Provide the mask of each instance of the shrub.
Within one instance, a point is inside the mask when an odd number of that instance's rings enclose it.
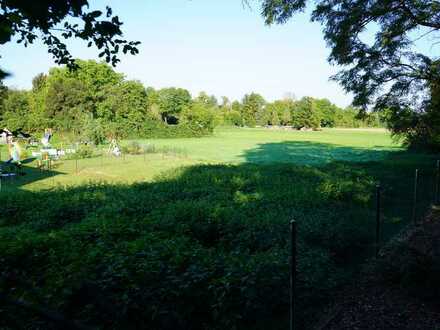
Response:
[[[74,154],[71,154],[73,158],[82,159],[88,158],[92,158],[94,155],[94,149],[92,146],[83,144],[82,146],[81,144]]]
[[[139,155],[143,153],[144,151],[142,147],[138,142],[134,141],[133,141],[126,145],[122,146],[122,152],[128,154],[135,155]]]

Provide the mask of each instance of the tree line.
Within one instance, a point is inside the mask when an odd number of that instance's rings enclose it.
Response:
[[[21,90],[9,89],[2,85],[0,92],[0,124],[12,130],[20,128],[30,132],[40,131],[48,127],[61,131],[72,132],[98,144],[109,137],[162,137],[199,136],[212,133],[216,125],[255,126],[290,126],[297,129],[304,128],[317,129],[321,127],[344,127],[381,126],[381,122],[377,114],[370,114],[361,119],[357,118],[358,110],[351,107],[344,109],[338,107],[326,99],[315,99],[307,96],[299,100],[288,98],[267,103],[262,96],[256,93],[247,94],[241,101],[231,101],[226,97],[222,97],[220,101],[214,96],[202,92],[194,98],[186,89],[173,87],[158,89],[146,87],[139,81],[125,79],[123,75],[114,71],[111,66],[91,60],[87,61],[76,60],[77,70],[71,70],[65,67],[52,68],[48,74],[40,74],[32,79],[32,90]]]
[[[341,70],[331,78],[339,82],[343,88],[354,95],[353,103],[366,116],[371,111],[379,112],[394,135],[401,138],[409,146],[440,150],[440,60],[434,48],[439,46],[440,20],[440,3],[436,0],[401,1],[363,0],[318,0],[313,2],[305,0],[258,0],[266,24],[284,24],[310,5],[311,19],[322,24],[325,41],[330,49],[329,62],[339,66]],[[57,64],[65,64],[70,68],[77,68],[76,63],[65,43],[70,37],[85,41],[88,47],[95,46],[99,51],[98,56],[114,66],[119,62],[121,53],[137,55],[139,42],[122,39],[122,23],[108,6],[104,12],[90,6],[87,0],[64,3],[54,0],[43,0],[36,6],[31,2],[9,1],[0,7],[0,45],[15,40],[27,47],[38,38],[44,43]],[[361,38],[367,31],[374,34],[374,38]],[[0,80],[8,74],[0,68]],[[62,24],[64,28],[62,33],[55,27]],[[250,1],[242,0],[249,5]]]

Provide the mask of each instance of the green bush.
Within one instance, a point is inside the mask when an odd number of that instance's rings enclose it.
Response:
[[[134,155],[138,155],[143,154],[144,151],[142,147],[138,142],[132,141],[127,145],[123,145],[122,148],[122,152],[128,154]]]
[[[0,236],[0,270],[26,279],[47,303],[69,317],[108,329],[285,329],[288,323],[289,285],[289,221],[296,218],[298,225],[298,322],[299,328],[308,328],[322,307],[351,277],[356,268],[370,252],[374,242],[374,188],[376,180],[381,178],[384,190],[383,222],[390,227],[389,212],[396,210],[410,215],[413,167],[428,168],[433,163],[416,163],[403,157],[375,163],[333,163],[320,167],[281,165],[211,165],[188,167],[162,174],[154,182],[131,185],[88,185],[72,188],[61,188],[35,193],[23,190],[12,194],[0,193]],[[0,328],[29,328],[36,325],[43,329],[49,328],[46,322],[21,309],[1,305],[0,314]],[[0,291],[22,299],[34,301],[25,285],[10,286],[0,282]],[[424,267],[413,275],[421,279],[431,268]],[[390,196],[398,202],[396,206],[389,202]],[[433,187],[428,179],[426,187]]]
[[[92,146],[88,145],[80,145],[79,147],[74,154],[71,154],[73,158],[82,159],[88,158],[92,158],[94,155],[95,154],[94,149]]]
[[[60,306],[61,312],[91,324],[101,323],[108,329],[146,327],[153,329],[189,328],[194,329],[285,329],[288,303],[288,223],[291,218],[302,219],[299,246],[299,291],[304,312],[311,313],[347,275],[336,261],[345,259],[346,251],[372,238],[358,229],[367,214],[363,211],[364,201],[352,200],[341,191],[350,187],[341,183],[350,178],[346,175],[333,176],[322,171],[304,167],[247,165],[243,166],[198,166],[162,175],[155,183],[130,186],[93,185],[38,193],[21,192],[13,195],[0,195],[3,210],[0,216],[0,268],[25,273],[28,280],[38,285],[52,306]],[[110,312],[105,310],[94,300],[78,300],[84,287],[91,284],[102,300],[111,302]],[[365,194],[371,189],[368,180],[360,183]],[[318,187],[327,181],[335,181],[323,191]]]

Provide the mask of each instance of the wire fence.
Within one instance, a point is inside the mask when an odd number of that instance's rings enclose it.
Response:
[[[412,173],[406,173],[401,175],[401,179],[397,187],[386,184],[378,183],[375,188],[374,195],[375,208],[374,212],[375,218],[371,220],[371,225],[370,230],[374,232],[374,241],[372,240],[367,248],[371,252],[367,255],[374,256],[377,260],[380,256],[381,249],[400,232],[411,227],[421,225],[424,218],[432,208],[439,204],[440,200],[440,160],[437,160],[434,166],[421,169],[415,168]],[[296,320],[298,319],[297,314],[301,306],[298,305],[297,286],[296,279],[298,278],[297,259],[297,232],[302,230],[295,220],[292,220],[290,224],[290,256],[289,260],[290,266],[290,321],[289,328],[292,330],[301,328]],[[409,186],[413,189],[403,189],[400,187],[407,187]]]
[[[156,146],[152,144],[137,144],[134,150],[129,146],[123,146],[121,151],[116,154],[106,146],[89,148],[85,151],[72,146],[65,149],[52,148],[50,153],[43,151],[26,150],[21,165],[13,162],[9,163],[8,151],[0,148],[0,191],[9,191],[28,183],[49,178],[52,180],[44,182],[44,187],[49,188],[60,183],[56,177],[60,175],[73,175],[77,178],[84,174],[85,179],[100,181],[114,181],[115,178],[122,182],[126,182],[127,174],[120,170],[127,166],[137,167],[138,166],[148,165],[150,161],[166,161],[174,159],[187,160],[189,159],[187,150],[182,148],[167,146]],[[66,150],[73,150],[66,154]]]
[[[379,257],[382,247],[400,231],[409,225],[417,226],[422,220],[432,205],[437,205],[439,201],[440,187],[440,160],[435,163],[421,168],[415,168],[410,171],[396,174],[401,179],[391,182],[378,182],[374,192],[374,212],[370,213],[374,215],[371,220],[371,230],[374,234],[374,238],[366,249],[370,251],[369,255]],[[155,154],[164,159],[168,157],[187,157],[186,152],[179,149],[167,148],[144,147],[141,152],[134,154],[123,152],[118,156],[114,156],[103,148],[95,150],[91,157],[83,158],[74,155],[68,158],[55,159],[37,169],[43,173],[57,172],[58,162],[63,164],[63,171],[72,174],[78,174],[89,168],[97,168],[117,164],[124,164],[133,160],[146,162],[148,154]],[[301,230],[301,225],[292,220],[291,225],[290,266],[290,330],[297,329],[297,319],[296,314],[301,307],[298,303],[296,287],[297,271],[297,232]],[[0,191],[6,182],[0,176]],[[60,316],[56,316],[52,321],[56,322],[56,318],[61,318],[62,322],[66,321]],[[76,327],[70,323],[71,328],[83,328],[80,326]],[[2,157],[0,152],[0,162]],[[10,181],[12,185],[15,183]]]

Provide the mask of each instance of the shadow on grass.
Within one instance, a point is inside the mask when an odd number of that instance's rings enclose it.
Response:
[[[33,159],[27,159],[22,162],[21,168],[19,169],[14,165],[7,164],[3,162],[0,163],[0,167],[2,167],[5,173],[12,173],[15,175],[9,176],[5,176],[1,177],[1,192],[6,192],[10,193],[21,189],[22,186],[59,175],[64,174],[55,170],[57,169],[46,170],[48,169],[41,169],[28,165],[34,161]]]
[[[390,148],[378,147],[372,149],[341,146],[331,144],[302,141],[284,141],[286,142],[260,144],[257,148],[245,151],[242,155],[247,162],[256,163],[287,162],[302,165],[319,165],[335,161],[353,161],[358,162],[382,160],[395,151]]]
[[[405,222],[411,202],[412,173],[415,167],[421,168],[421,201],[431,189],[433,157],[400,152],[383,155],[373,151],[345,147],[337,150],[339,155],[358,155],[370,159],[384,156],[380,161],[358,162],[327,161],[328,157],[324,150],[336,148],[322,143],[288,143],[262,145],[247,152],[248,163],[237,165],[204,165],[187,167],[165,173],[152,182],[129,185],[90,185],[39,192],[20,191],[15,194],[0,195],[2,210],[0,214],[0,268],[16,274],[24,274],[28,281],[38,286],[50,305],[60,307],[61,312],[71,319],[80,319],[103,328],[139,329],[286,329],[288,324],[289,284],[289,221],[296,218],[299,227],[298,248],[298,328],[309,328],[326,301],[351,278],[353,272],[371,250],[374,239],[374,187],[379,180],[384,187],[384,219],[390,233]],[[24,328],[41,321],[37,316],[8,307],[0,309],[0,327],[11,326],[11,317]],[[283,152],[289,155],[286,159],[302,158],[313,162],[321,159],[320,166],[303,166],[291,163],[253,164],[257,160],[269,160]],[[28,297],[19,286],[14,286],[13,295]],[[0,291],[9,289],[0,280]]]

